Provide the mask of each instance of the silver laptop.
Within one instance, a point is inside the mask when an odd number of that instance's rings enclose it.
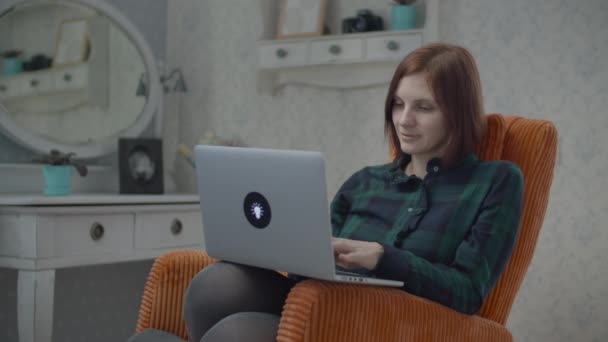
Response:
[[[280,271],[285,271],[302,276],[334,281],[401,287],[403,283],[399,281],[386,280],[363,276],[354,273],[336,274],[331,237],[330,217],[326,191],[324,160],[322,154],[317,152],[228,147],[197,145],[194,150],[206,251],[210,256],[223,260]]]

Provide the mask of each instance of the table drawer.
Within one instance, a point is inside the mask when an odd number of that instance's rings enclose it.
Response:
[[[52,236],[54,241],[53,247],[51,252],[53,256],[58,257],[65,256],[116,253],[128,253],[132,250],[133,242],[133,231],[134,217],[130,214],[93,214],[89,215],[59,215],[53,216],[40,220],[41,225],[38,229],[52,228],[53,232]]]
[[[303,41],[298,43],[287,43],[281,44],[263,45],[258,48],[258,56],[260,65],[264,68],[276,68],[284,66],[301,65],[306,62],[307,54],[307,44]]]
[[[27,87],[26,79],[22,77],[12,77],[0,79],[0,100],[3,100],[24,95],[26,92],[26,85]]]
[[[200,211],[192,210],[194,211],[178,211],[154,213],[140,213],[136,214],[135,234],[135,247],[138,249],[155,248],[167,248],[189,246],[196,245],[203,246],[203,231]]]
[[[24,75],[27,75],[25,88],[27,89],[24,91],[29,95],[44,93],[50,91],[54,88],[54,79],[52,73],[45,72],[43,73],[24,73]]]
[[[399,36],[371,37],[367,39],[366,46],[366,59],[389,60],[401,60],[410,52],[422,45],[422,39],[421,34],[411,34],[413,35]]]
[[[311,63],[321,63],[336,62],[348,60],[363,59],[363,45],[361,39],[340,39],[338,40],[330,40],[314,42],[311,43]]]
[[[53,76],[54,78],[54,90],[60,91],[67,90],[76,90],[84,88],[87,86],[88,76],[88,66],[84,64],[78,66],[70,68],[66,68],[56,71]]]

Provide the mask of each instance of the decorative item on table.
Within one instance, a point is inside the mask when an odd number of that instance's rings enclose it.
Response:
[[[204,145],[218,145],[222,146],[243,147],[247,147],[247,145],[240,139],[236,137],[228,138],[222,138],[215,135],[215,133],[210,131],[206,133],[204,137],[199,140],[199,144]],[[188,162],[190,166],[195,167],[194,158],[193,152],[191,148],[186,145],[182,143],[178,147],[177,152]]]
[[[2,74],[5,76],[9,76],[18,74],[23,71],[23,62],[21,58],[22,51],[18,50],[9,50],[4,52],[0,53],[0,57],[2,58]]]
[[[277,39],[304,37],[317,36],[323,35],[325,27],[324,21],[326,16],[327,0],[279,0],[279,15],[277,29]]]
[[[86,176],[88,172],[87,166],[83,162],[75,159],[75,153],[66,153],[66,154],[54,149],[48,154],[33,158],[33,162],[46,164],[42,168],[45,187],[44,188],[44,194],[50,196],[56,196],[67,195],[71,193],[71,187],[72,167],[76,169],[79,175],[82,177]]]
[[[412,29],[416,28],[416,7],[412,5],[417,1],[415,0],[394,0],[394,3],[391,9],[391,30],[403,30]]]
[[[162,146],[162,140],[155,138],[120,138],[118,143],[119,157],[119,190],[121,194],[164,194],[163,171]]]
[[[194,168],[195,167],[194,160],[193,152],[191,148],[186,145],[182,143],[178,145],[177,152],[187,161],[190,166]]]
[[[160,81],[163,87],[164,93],[172,93],[179,92],[184,93],[188,92],[188,88],[184,77],[182,72],[180,68],[175,68],[167,75],[160,75]],[[147,96],[148,88],[148,76],[146,73],[142,73],[140,77],[136,91],[136,96]]]
[[[376,31],[382,31],[384,28],[383,20],[382,17],[374,15],[371,10],[367,9],[361,9],[357,11],[357,12],[355,17],[348,17],[342,20],[342,33],[356,33]]]
[[[51,67],[53,59],[50,57],[43,54],[37,54],[33,56],[28,60],[25,60],[23,64],[23,71],[34,71],[47,69]]]

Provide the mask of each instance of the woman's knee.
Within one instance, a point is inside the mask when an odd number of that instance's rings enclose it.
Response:
[[[213,307],[220,306],[228,310],[235,309],[239,311],[259,311],[275,313],[280,312],[286,296],[293,283],[276,272],[243,265],[225,262],[218,262],[208,266],[193,278],[184,298],[184,309],[193,313],[202,310],[208,310]]]
[[[192,279],[184,297],[184,318],[189,334],[193,341],[197,341],[216,323],[223,318],[230,314],[231,300],[233,296],[229,295],[231,279],[227,270],[233,266],[223,262],[217,262],[206,267],[201,271]]]
[[[208,266],[193,278],[184,298],[184,317],[190,336],[197,342],[209,329],[223,318],[239,312],[264,312],[279,315],[288,292],[294,282],[286,278],[276,272],[253,267],[225,262],[219,262]]]
[[[212,305],[209,301],[213,302],[219,296],[223,296],[220,292],[228,290],[228,286],[225,286],[230,283],[229,274],[225,269],[233,266],[223,262],[218,262],[207,266],[196,275],[191,281],[184,297],[184,310],[187,312],[193,312]]]

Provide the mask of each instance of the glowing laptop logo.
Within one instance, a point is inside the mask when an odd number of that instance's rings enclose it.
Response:
[[[245,197],[243,201],[243,213],[247,221],[254,227],[260,229],[264,229],[270,224],[272,216],[272,209],[270,204],[266,198],[262,194],[258,192],[249,192]]]
[[[254,202],[251,206],[251,214],[255,216],[257,220],[260,220],[264,215],[264,209],[260,203]]]

